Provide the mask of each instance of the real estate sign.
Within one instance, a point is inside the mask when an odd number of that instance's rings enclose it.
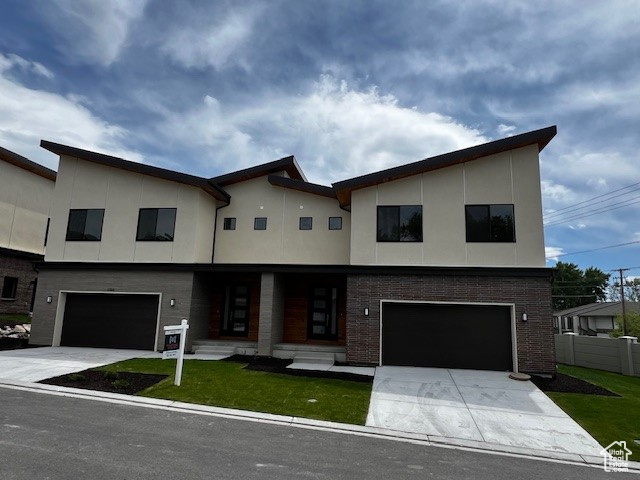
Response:
[[[183,319],[180,325],[166,326],[164,327],[165,337],[165,344],[163,352],[163,359],[175,358],[177,359],[175,379],[174,384],[178,386],[181,384],[181,380],[185,345],[186,341],[186,334],[189,327],[187,319]]]

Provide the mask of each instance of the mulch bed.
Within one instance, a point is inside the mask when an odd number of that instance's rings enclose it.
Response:
[[[288,369],[286,367],[294,362],[290,359],[283,359],[271,357],[267,357],[243,355],[234,355],[221,360],[225,361],[248,364],[244,368],[248,370],[259,371],[282,374],[293,376],[344,380],[365,383],[372,383],[374,378],[364,375],[339,372],[319,371]]]
[[[51,378],[43,380],[38,383],[76,388],[133,395],[163,380],[167,375],[137,373],[127,372],[119,372],[115,373],[96,370],[86,370],[81,372]]]
[[[593,395],[612,396],[619,397],[619,395],[599,386],[590,383],[580,379],[559,373],[553,378],[547,378],[532,376],[531,381],[539,388],[543,391],[548,392],[576,393]]]
[[[28,344],[29,339],[23,339],[4,337],[0,337],[0,351],[5,350],[13,350],[27,348],[35,348],[35,346]]]

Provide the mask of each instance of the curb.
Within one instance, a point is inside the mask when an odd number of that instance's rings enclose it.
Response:
[[[42,384],[16,381],[0,381],[0,388],[14,389],[67,397],[186,413],[285,426],[310,429],[377,438],[443,448],[450,448],[501,455],[593,467],[602,467],[603,457],[508,446],[456,438],[410,433],[393,430],[289,416],[210,406],[160,399]],[[629,462],[629,472],[640,473],[640,462]]]

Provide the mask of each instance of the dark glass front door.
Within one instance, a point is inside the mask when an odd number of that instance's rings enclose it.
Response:
[[[338,335],[338,287],[315,287],[311,289],[309,304],[308,337],[315,339],[336,339]]]
[[[221,320],[221,335],[228,336],[247,336],[249,327],[249,316],[250,294],[249,287],[245,285],[226,286],[223,301],[223,310]]]

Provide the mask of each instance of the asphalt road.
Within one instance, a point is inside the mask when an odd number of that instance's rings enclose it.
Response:
[[[299,479],[445,479],[568,479],[625,478],[628,474],[607,474],[601,469],[412,444],[396,441],[160,410],[0,388],[0,480],[25,479],[105,480],[130,479]]]

